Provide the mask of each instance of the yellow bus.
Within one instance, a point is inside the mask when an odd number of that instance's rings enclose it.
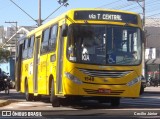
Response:
[[[117,10],[87,9],[72,9],[52,20],[37,28],[18,40],[16,57],[16,77],[17,91],[25,93],[27,101],[35,100],[39,100],[42,95],[48,95],[53,106],[60,106],[60,98],[66,98],[72,100],[91,99],[95,99],[101,102],[109,102],[113,106],[119,106],[120,102],[120,98],[124,97],[131,98],[135,98],[139,97],[141,83],[142,55],[142,25],[140,16],[138,14],[126,11]]]

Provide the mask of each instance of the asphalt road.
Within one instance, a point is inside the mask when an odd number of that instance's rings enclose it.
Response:
[[[16,115],[18,113],[25,114],[30,117],[30,112],[37,113],[37,116],[41,115],[43,115],[39,117],[50,118],[52,118],[51,117],[63,119],[63,118],[74,119],[87,118],[85,119],[94,118],[111,118],[115,119],[118,117],[119,119],[130,118],[160,118],[160,93],[149,90],[150,92],[144,93],[140,98],[134,99],[122,98],[120,107],[116,108],[110,106],[110,104],[106,103],[100,103],[96,101],[92,100],[88,101],[82,101],[78,103],[73,103],[65,105],[63,105],[60,107],[52,107],[52,106],[49,102],[48,98],[44,97],[43,97],[41,101],[35,102],[26,102],[23,94],[17,93],[14,89],[13,91],[12,89],[11,94],[7,95],[1,93],[0,99],[5,99],[18,100],[6,106],[2,107],[0,107],[0,110],[5,111],[3,110],[11,111],[11,113]],[[14,117],[13,114],[12,117]]]

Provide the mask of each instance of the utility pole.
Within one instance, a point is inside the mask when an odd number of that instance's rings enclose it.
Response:
[[[145,0],[126,0],[129,1],[133,1],[137,2],[142,9],[143,11],[143,30],[145,26]],[[143,2],[141,6],[140,2]]]
[[[9,0],[22,11],[34,21],[36,22],[39,27],[42,23],[41,16],[41,0],[38,1],[39,5],[38,3],[38,16],[39,16],[38,20],[36,20],[24,10],[17,4],[12,0]]]
[[[41,26],[43,21],[45,21],[47,19],[55,12],[61,7],[63,6],[67,7],[69,4],[66,2],[69,0],[60,0],[56,1],[62,6],[59,7],[53,12],[44,20],[41,19],[41,0],[38,0],[38,20],[36,20],[24,10],[17,4],[12,0],[9,0],[22,11],[34,21],[37,23],[37,26]]]
[[[143,0],[143,7],[142,5],[143,13],[143,29],[145,29],[145,0]]]
[[[39,0],[38,3],[39,3],[38,8],[38,15],[39,17],[38,22],[38,26],[41,26],[42,22],[41,15],[41,0]]]

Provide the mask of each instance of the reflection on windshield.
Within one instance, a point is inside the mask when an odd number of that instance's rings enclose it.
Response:
[[[140,63],[141,59],[141,49],[140,34],[140,30],[137,28],[120,26],[116,26],[98,25],[71,25],[69,29],[69,35],[67,49],[67,55],[69,60],[73,62],[83,63],[96,64],[101,64],[106,65],[104,64],[115,65],[135,65]]]

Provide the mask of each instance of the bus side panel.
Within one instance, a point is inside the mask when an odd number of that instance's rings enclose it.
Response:
[[[47,58],[48,54],[43,54],[45,55],[40,56],[38,66],[38,93],[42,94],[46,94],[46,85],[47,87],[46,83],[47,77],[48,79],[47,72]]]

